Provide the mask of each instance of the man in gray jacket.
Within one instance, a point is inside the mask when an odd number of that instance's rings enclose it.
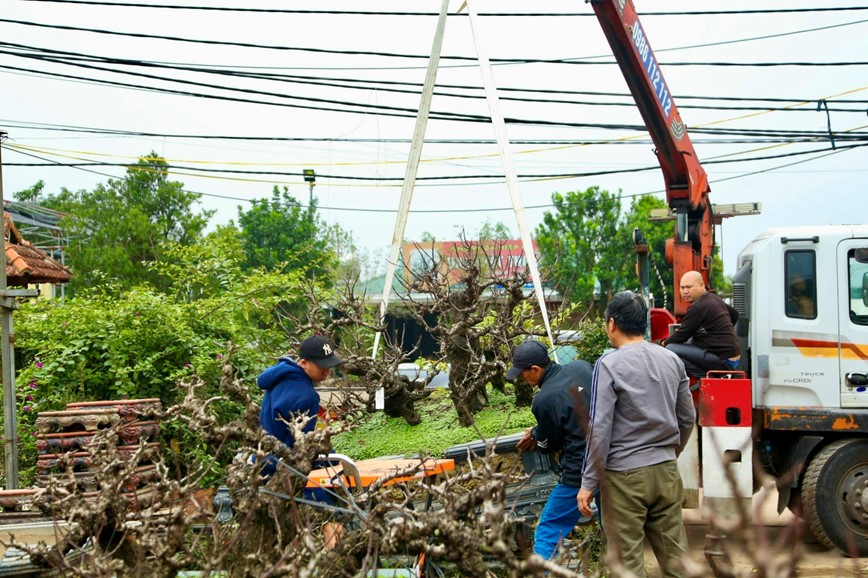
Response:
[[[645,577],[643,546],[647,536],[665,578],[682,576],[680,558],[688,551],[681,510],[683,487],[676,462],[694,427],[695,411],[683,364],[675,354],[643,339],[647,323],[647,308],[642,296],[626,291],[615,295],[608,305],[605,315],[607,334],[615,350],[601,357],[595,366],[591,399],[590,426],[582,475],[582,486],[577,498],[579,510],[586,515],[591,513],[590,503],[594,492],[602,485],[602,518],[608,544],[629,571],[640,577]]]

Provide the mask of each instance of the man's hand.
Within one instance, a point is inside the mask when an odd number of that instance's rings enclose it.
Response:
[[[524,435],[516,444],[516,448],[520,456],[524,451],[531,451],[535,450],[537,446],[536,442],[533,438],[532,433],[532,428],[526,428]]]
[[[585,489],[581,489],[577,495],[578,508],[581,513],[586,516],[591,516],[593,513],[591,509],[591,502],[593,498],[593,492]]]

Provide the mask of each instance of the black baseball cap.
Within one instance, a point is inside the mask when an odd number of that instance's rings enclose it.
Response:
[[[319,335],[314,335],[306,339],[300,344],[299,351],[299,358],[310,361],[322,369],[330,369],[344,362],[335,352],[336,346],[329,340],[323,336]]]
[[[507,380],[514,381],[520,374],[524,370],[534,365],[542,366],[546,365],[549,360],[548,351],[546,347],[542,342],[534,340],[528,340],[518,345],[515,349],[512,356],[512,366],[507,372],[505,376]]]

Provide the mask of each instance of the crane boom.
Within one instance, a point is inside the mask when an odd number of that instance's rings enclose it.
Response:
[[[632,0],[589,0],[656,147],[655,151],[663,173],[667,202],[676,219],[675,237],[667,247],[667,259],[673,264],[675,285],[675,315],[680,318],[686,312],[687,304],[682,300],[678,287],[681,276],[688,271],[696,270],[702,273],[706,286],[711,288],[711,269],[714,246],[714,218],[708,196],[710,189],[707,175],[699,160],[638,17]]]

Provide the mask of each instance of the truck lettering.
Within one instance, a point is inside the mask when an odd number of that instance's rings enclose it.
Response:
[[[649,77],[651,81],[652,86],[658,98],[660,98],[660,75],[659,70],[656,66],[654,62],[652,62],[649,67]]]
[[[667,120],[672,110],[672,102],[665,81],[660,72],[656,59],[649,45],[639,22],[637,20],[632,27],[632,40],[644,66],[648,79]]]
[[[634,25],[633,32],[633,39],[637,50],[643,63],[647,63],[648,49],[647,42],[642,32],[640,24],[638,22]]]

